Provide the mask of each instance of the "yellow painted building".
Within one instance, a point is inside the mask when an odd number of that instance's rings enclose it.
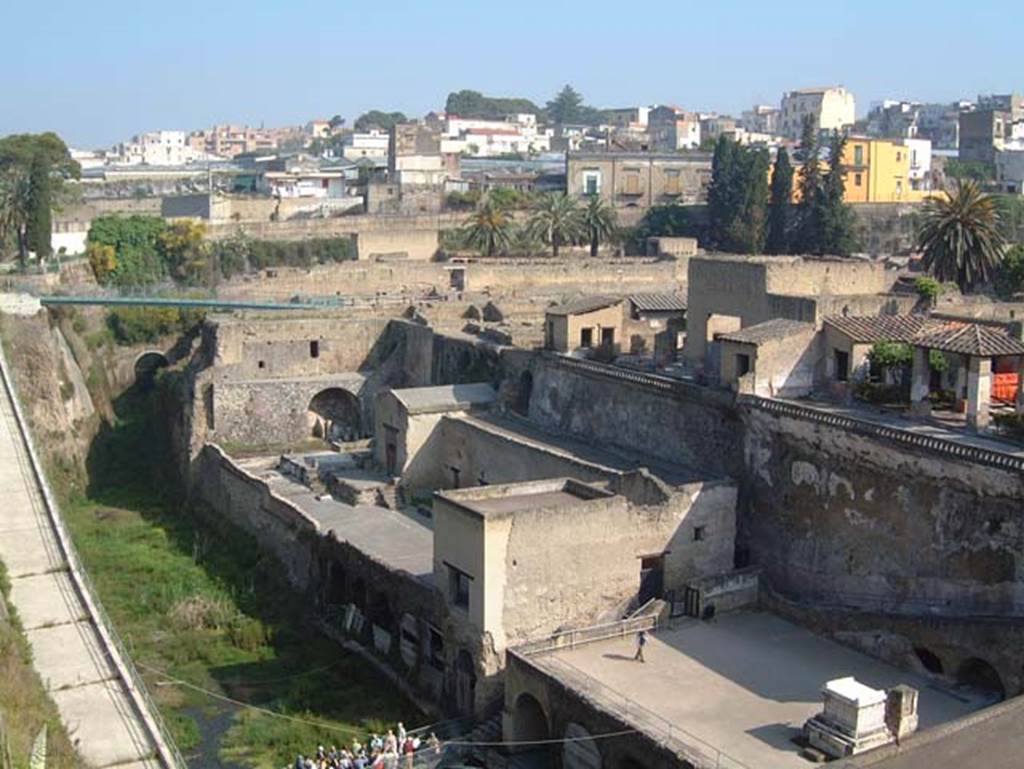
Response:
[[[909,178],[910,166],[910,148],[900,143],[887,140],[853,136],[848,139],[843,159],[845,171],[845,202],[852,204],[867,203],[921,202],[934,192],[912,189]],[[794,174],[793,202],[798,202],[800,172],[798,167]],[[827,163],[822,161],[822,173],[827,173]]]
[[[874,203],[915,202],[923,200],[930,192],[913,190],[909,181],[910,163],[910,149],[902,143],[854,136],[848,140],[843,159],[845,170],[845,200],[849,203]]]

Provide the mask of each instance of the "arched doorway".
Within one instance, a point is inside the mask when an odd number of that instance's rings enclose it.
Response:
[[[602,758],[595,742],[588,731],[578,723],[569,723],[566,728],[564,736],[565,741],[563,745],[563,769],[602,769]]]
[[[476,677],[475,666],[472,656],[464,649],[457,654],[455,668],[455,698],[458,711],[465,714],[473,713],[475,708],[475,695]]]
[[[361,407],[358,397],[343,388],[328,388],[317,393],[309,402],[308,413],[311,435],[329,440],[350,441],[365,437]]]
[[[547,716],[538,700],[529,693],[521,693],[516,700],[513,712],[513,727],[514,731],[513,740],[519,742],[528,742],[546,740],[550,738]]]
[[[956,677],[959,684],[995,695],[1000,700],[1005,699],[1005,688],[998,672],[991,664],[979,658],[969,658],[959,666]]]
[[[135,381],[144,385],[148,385],[152,384],[158,370],[169,366],[169,360],[162,352],[156,351],[145,351],[136,358],[134,366],[135,377]]]
[[[532,395],[533,383],[533,374],[529,371],[524,371],[520,376],[515,401],[513,405],[513,411],[522,416],[528,416],[529,410],[530,399]]]

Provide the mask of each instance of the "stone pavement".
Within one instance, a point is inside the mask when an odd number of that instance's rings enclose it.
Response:
[[[944,724],[987,705],[991,701],[976,692],[940,690],[934,682],[838,644],[769,613],[744,611],[719,615],[712,621],[684,620],[652,634],[645,649],[646,664],[633,661],[634,637],[588,644],[530,657],[530,661],[643,732],[696,750],[724,767],[748,767],[752,769],[805,769],[808,765],[791,739],[799,734],[804,722],[822,709],[821,688],[826,681],[850,675],[874,688],[885,689],[902,682],[920,690],[919,713],[922,730]]]
[[[5,500],[0,510],[0,560],[6,565],[11,583],[11,602],[20,619],[32,649],[33,664],[58,707],[61,718],[83,759],[95,769],[116,765],[138,765],[140,769],[156,769],[162,765],[155,757],[155,748],[129,696],[108,657],[88,611],[71,578],[32,469],[6,389],[0,383],[0,496]]]

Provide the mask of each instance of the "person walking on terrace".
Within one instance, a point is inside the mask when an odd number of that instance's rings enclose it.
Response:
[[[644,648],[647,643],[647,638],[645,630],[640,630],[637,635],[636,640],[636,652],[633,659],[643,663],[645,662],[644,655]]]

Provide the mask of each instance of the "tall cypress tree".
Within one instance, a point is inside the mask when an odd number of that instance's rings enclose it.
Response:
[[[767,218],[767,229],[765,251],[770,254],[785,254],[789,252],[791,234],[793,169],[786,148],[782,147],[778,151],[772,176],[770,199]]]
[[[29,176],[29,207],[26,228],[26,238],[28,247],[40,259],[48,258],[52,254],[51,237],[52,226],[51,215],[52,198],[51,191],[51,165],[45,153],[38,151],[33,155]]]
[[[756,254],[763,252],[765,241],[766,223],[769,194],[768,176],[770,161],[766,150],[737,147],[737,181],[740,198],[729,230],[730,248],[740,253]]]
[[[736,168],[737,145],[724,135],[721,135],[716,144],[712,160],[712,176],[708,191],[708,218],[712,244],[718,248],[728,248],[728,231],[735,216]]]
[[[800,200],[797,206],[797,225],[792,243],[794,251],[801,253],[822,254],[822,235],[824,199],[819,154],[819,145],[816,126],[809,118],[804,121],[802,137],[798,156],[802,163],[799,179]]]
[[[834,131],[829,141],[829,168],[822,185],[824,202],[822,220],[822,253],[848,255],[856,248],[856,220],[852,208],[844,202],[845,190],[845,169],[842,162],[847,143],[847,137],[845,133]]]

